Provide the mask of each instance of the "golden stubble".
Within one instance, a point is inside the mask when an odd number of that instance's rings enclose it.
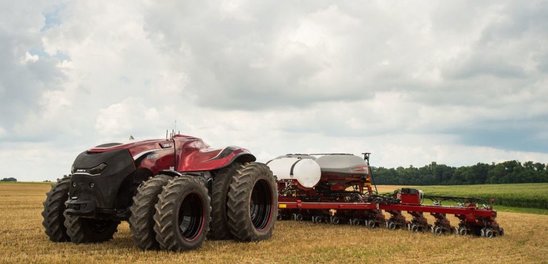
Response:
[[[49,241],[42,228],[41,221],[42,203],[49,188],[49,184],[19,184],[0,184],[0,262],[7,263],[202,263],[374,263],[548,263],[548,216],[542,215],[499,212],[498,222],[505,230],[507,235],[493,239],[473,237],[461,237],[452,235],[436,236],[429,233],[413,233],[402,230],[392,231],[384,229],[371,230],[360,226],[317,224],[306,222],[278,221],[272,239],[260,242],[242,243],[231,241],[206,241],[200,250],[185,252],[143,251],[133,246],[127,222],[121,225],[113,240],[99,244],[90,244],[54,243]],[[450,218],[453,224],[457,223],[456,219]]]

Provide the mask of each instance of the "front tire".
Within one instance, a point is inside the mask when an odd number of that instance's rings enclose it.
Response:
[[[65,203],[68,199],[68,195],[71,177],[65,177],[57,182],[46,195],[47,195],[46,199],[43,204],[44,208],[42,213],[43,221],[42,223],[45,229],[45,232],[51,241],[56,242],[66,242],[71,240],[64,225],[65,218],[64,216],[64,212],[66,208]]]
[[[120,221],[117,220],[101,219],[84,218],[82,217],[69,215],[65,214],[65,221],[64,223],[71,241],[75,243],[98,243],[107,241],[112,239],[114,234],[117,230],[117,226],[119,225]]]
[[[265,164],[253,162],[243,166],[234,177],[233,181],[230,186],[228,197],[228,225],[233,236],[240,241],[255,241],[267,239],[271,237],[278,211],[277,192],[277,185],[271,171]]]
[[[165,186],[173,178],[167,175],[158,175],[151,178],[138,187],[137,193],[133,198],[133,204],[130,208],[131,214],[129,221],[131,231],[133,240],[138,247],[144,250],[155,249],[159,249],[160,245],[156,239],[156,234],[154,230],[154,225],[155,223],[153,218],[156,211],[155,206],[159,199],[158,196],[162,191],[163,186]]]
[[[154,218],[155,224],[154,229],[156,233],[156,239],[159,243],[161,248],[174,251],[180,251],[194,249],[201,246],[206,237],[209,227],[211,207],[207,189],[203,181],[195,176],[182,176],[174,179],[165,187],[159,196],[159,200],[155,207],[156,211]]]

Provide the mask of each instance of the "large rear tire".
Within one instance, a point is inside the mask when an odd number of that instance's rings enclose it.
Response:
[[[131,231],[133,240],[138,247],[144,250],[155,249],[159,249],[160,245],[156,240],[156,234],[154,230],[154,224],[155,205],[159,200],[158,196],[162,191],[163,186],[167,185],[169,181],[173,178],[167,175],[158,175],[151,178],[138,187],[136,195],[133,198],[133,204],[130,208],[131,214],[129,221]]]
[[[77,216],[67,215],[65,212],[65,221],[64,223],[71,241],[75,243],[98,243],[107,241],[112,239],[114,234],[117,230],[117,227],[121,221],[115,220],[103,219],[99,219],[85,218]]]
[[[211,204],[212,208],[211,217],[210,230],[208,234],[209,239],[219,240],[230,239],[232,238],[228,225],[227,208],[228,192],[234,176],[242,165],[239,163],[234,163],[214,173],[211,195]]]
[[[211,209],[208,191],[203,181],[195,176],[183,176],[172,179],[159,196],[159,200],[155,207],[157,212],[154,215],[156,239],[159,243],[161,248],[174,251],[178,251],[194,249],[201,246],[206,237],[209,227]]]
[[[234,177],[233,181],[230,186],[228,197],[228,225],[232,235],[239,241],[256,241],[271,238],[278,212],[277,191],[277,187],[275,179],[270,170],[265,164],[253,162],[242,166]]]
[[[42,223],[45,229],[45,232],[51,241],[56,242],[65,242],[70,241],[70,237],[68,235],[64,224],[65,218],[63,214],[66,208],[65,203],[68,199],[68,195],[70,184],[70,177],[64,177],[56,183],[46,195],[46,199],[43,204],[44,208],[42,213],[43,221]]]

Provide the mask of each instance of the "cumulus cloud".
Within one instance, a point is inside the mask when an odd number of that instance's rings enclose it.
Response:
[[[56,89],[63,78],[62,72],[56,67],[57,59],[44,53],[42,43],[40,39],[40,29],[43,23],[42,11],[52,5],[46,1],[38,1],[31,3],[3,2],[0,10],[0,65],[0,110],[0,115],[2,119],[2,125],[7,132],[9,137],[12,133],[12,127],[32,113],[40,110],[40,106],[36,104],[43,92]]]
[[[0,4],[0,160],[9,160],[8,175],[36,180],[55,177],[67,171],[74,155],[90,146],[106,142],[126,140],[131,135],[139,139],[163,136],[165,129],[175,128],[185,133],[203,137],[211,146],[240,145],[250,148],[262,161],[287,152],[373,152],[375,166],[421,165],[434,161],[457,165],[513,159],[545,162],[548,158],[548,88],[548,17],[548,4],[542,1],[497,1],[391,2],[317,1],[291,2],[242,0],[219,3],[210,1],[96,1],[92,2],[64,1],[7,2]],[[31,163],[37,165],[24,175],[17,169]],[[54,153],[59,153],[57,162],[46,162]]]

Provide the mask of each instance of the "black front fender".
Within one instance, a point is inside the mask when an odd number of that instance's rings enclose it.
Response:
[[[71,185],[69,191],[69,198],[66,204],[67,208],[66,210],[67,214],[76,215],[94,215],[98,213],[107,213],[115,211],[117,203],[117,195],[124,180],[136,170],[134,161],[128,150],[123,149],[114,151],[98,153],[90,152],[82,152],[76,159],[73,164],[74,171],[71,177]]]

